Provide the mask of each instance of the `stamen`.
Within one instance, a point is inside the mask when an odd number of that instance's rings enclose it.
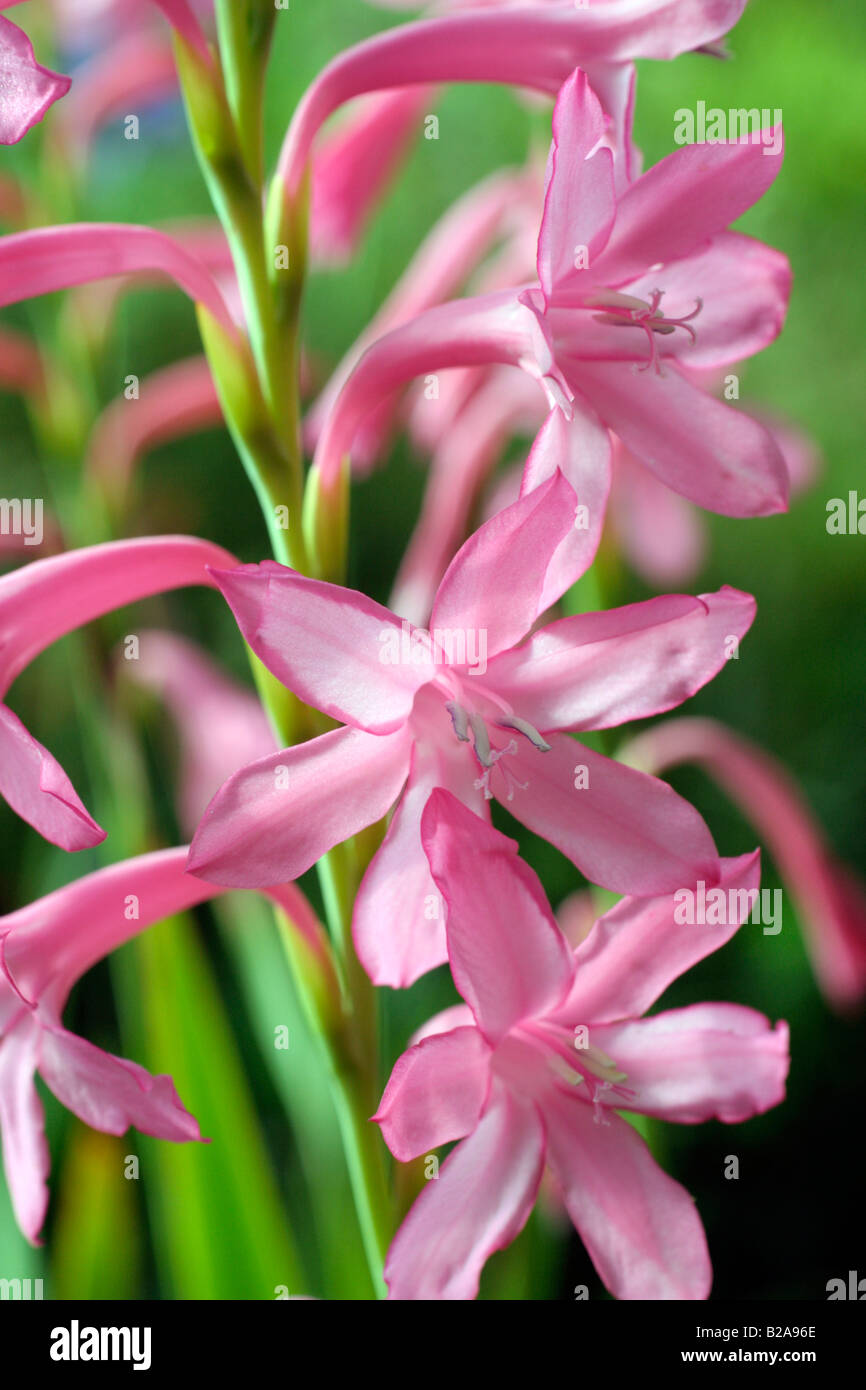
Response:
[[[488,745],[489,760],[486,764],[479,758],[485,770],[480,778],[475,780],[474,784],[475,790],[483,790],[486,801],[492,799],[493,794],[490,788],[490,777],[494,767],[506,755],[517,753],[517,743],[512,739],[505,748],[498,750],[490,750]],[[500,768],[506,784],[507,792],[506,800],[513,801],[515,789],[525,790],[529,783],[520,783],[504,763]]]
[[[476,713],[471,713],[468,721],[472,731],[476,756],[483,767],[488,769],[492,767],[493,763],[496,759],[492,756],[488,730],[482,717]]]
[[[664,375],[656,346],[655,335],[670,335],[677,328],[685,329],[693,344],[697,341],[696,331],[691,327],[691,322],[703,309],[703,300],[697,297],[694,309],[688,314],[675,318],[667,318],[659,308],[664,291],[653,290],[648,304],[633,297],[615,292],[600,293],[587,300],[588,305],[597,304],[605,306],[605,311],[594,315],[595,321],[614,327],[637,327],[646,333],[650,349],[650,359],[637,370],[644,371],[653,367],[658,375]]]
[[[469,742],[468,723],[468,713],[457,701],[448,701],[445,706],[451,718],[454,732],[458,740],[462,742]]]
[[[543,752],[550,751],[551,746],[535,728],[527,721],[515,715],[501,718],[496,721],[499,727],[514,729],[524,735],[536,749]]]

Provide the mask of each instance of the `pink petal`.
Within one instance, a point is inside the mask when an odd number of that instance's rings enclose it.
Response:
[[[212,800],[190,847],[189,871],[213,882],[242,887],[259,887],[295,879],[313,865],[328,850],[380,819],[397,799],[409,768],[410,741],[405,729],[381,737],[345,727],[253,763],[232,776]]]
[[[411,87],[383,92],[365,99],[355,114],[319,146],[313,166],[310,244],[316,263],[345,261],[353,253],[367,221],[405,155],[423,114],[429,109],[436,95],[432,88]]]
[[[734,1004],[700,1004],[658,1015],[592,1029],[592,1042],[614,1060],[627,1079],[621,1084],[627,1096],[617,1098],[615,1105],[681,1123],[696,1123],[715,1118],[727,1123],[739,1123],[783,1101],[789,1060],[787,1024],[779,1023],[774,1030],[762,1013]]]
[[[686,761],[701,764],[755,826],[777,864],[781,877],[795,897],[816,976],[833,1005],[846,1010],[866,996],[866,893],[860,880],[835,858],[801,792],[783,765],[746,739],[712,720],[683,719],[669,722],[635,740],[623,754],[643,766],[659,769]]]
[[[477,1294],[481,1270],[492,1252],[509,1244],[525,1225],[535,1200],[544,1162],[544,1130],[534,1107],[521,1105],[505,1093],[497,1095],[472,1135],[461,1142],[445,1162],[437,1179],[429,1181],[393,1239],[384,1270],[391,1300],[471,1301]]]
[[[516,1024],[549,1011],[569,988],[573,970],[571,952],[554,920],[538,878],[518,854],[518,845],[490,827],[443,789],[433,791],[422,818],[422,840],[432,875],[445,901],[448,949],[454,980],[488,1041],[495,1045]]]
[[[521,485],[521,497],[535,489],[558,468],[574,490],[576,501],[573,523],[558,548],[548,568],[539,613],[551,606],[588,570],[593,561],[601,539],[610,487],[612,450],[610,436],[587,401],[577,399],[573,404],[573,418],[569,421],[559,408],[552,409],[536,438],[527,460]]]
[[[477,1127],[490,1085],[490,1050],[478,1028],[470,1026],[431,1036],[408,1050],[397,1060],[374,1119],[381,1126],[383,1138],[396,1158],[405,1162],[453,1140],[463,1138]]]
[[[614,143],[614,159],[613,168],[616,191],[618,195],[641,174],[642,156],[632,139],[636,81],[636,72],[634,63],[614,63],[596,62],[583,65],[591,88],[599,99],[603,110],[610,118],[610,127],[606,137]]]
[[[445,787],[482,816],[488,815],[486,804],[474,786],[475,768],[456,740],[448,743],[415,742],[408,782],[384,840],[365,873],[354,905],[353,934],[358,956],[374,984],[406,988],[425,973],[446,961],[448,954],[441,901],[421,843],[421,815],[432,791],[438,786]]]
[[[748,894],[757,892],[760,882],[760,854],[756,851],[749,855],[722,859],[719,885],[734,910],[724,915],[730,920],[714,926],[676,921],[677,902],[672,895],[623,899],[599,919],[575,952],[575,980],[571,993],[559,1011],[562,1018],[602,1022],[640,1016],[655,1003],[672,981],[729,941],[749,914]],[[683,880],[683,888],[697,889]]]
[[[15,714],[0,703],[0,793],[16,813],[50,842],[70,852],[92,847],[104,841],[106,833],[88,813],[63,769],[52,756],[27,730]]]
[[[177,1141],[201,1139],[198,1123],[182,1106],[170,1077],[165,1075],[153,1076],[135,1063],[112,1056],[62,1028],[44,1028],[41,1033],[39,1070],[50,1089],[65,1106],[91,1127],[112,1134],[123,1134],[132,1124],[143,1133]]]
[[[416,623],[428,621],[436,593],[448,565],[470,529],[470,516],[485,477],[493,470],[512,434],[523,426],[534,430],[543,403],[536,384],[524,373],[508,368],[493,368],[457,414],[435,448],[420,519],[411,538],[398,573],[391,599],[392,609]],[[548,450],[545,480],[563,463],[555,447]],[[510,504],[519,494],[516,486],[504,505]]]
[[[442,1010],[429,1019],[419,1028],[415,1030],[410,1039],[410,1046],[415,1046],[426,1038],[449,1032],[459,1028],[469,1027],[476,1028],[473,1014],[469,1006],[463,1003],[459,1003]]]
[[[754,621],[756,606],[752,596],[725,586],[719,592],[697,596],[669,595],[603,612],[588,613],[556,621],[534,633],[520,648],[502,653],[489,664],[489,683],[539,731],[608,728],[663,712],[689,699],[722,669],[730,655],[732,638],[739,642]]]
[[[658,481],[650,471],[642,466],[620,445],[614,452],[614,478],[609,514],[621,553],[629,565],[653,588],[665,590],[675,585],[690,583],[701,568],[707,547],[705,522],[693,505]]]
[[[575,384],[587,395],[603,420],[620,437],[624,445],[666,485],[706,509],[730,516],[762,516],[786,509],[789,488],[787,472],[780,449],[768,431],[749,416],[713,398],[690,382],[668,362],[661,377],[652,371],[630,370],[627,362],[581,362],[573,365]]]
[[[387,333],[458,292],[492,246],[513,203],[526,195],[526,177],[509,170],[491,175],[455,201],[432,228],[383,305],[341,361],[306,417],[303,435],[310,446],[314,447],[341,391],[366,349]],[[393,401],[386,398],[382,406],[366,419],[356,437],[352,463],[375,463],[393,416]]]
[[[698,1300],[708,1298],[712,1275],[704,1231],[691,1196],[657,1166],[645,1144],[633,1128],[614,1113],[607,1116],[608,1124],[594,1124],[593,1107],[572,1097],[557,1093],[545,1108],[544,1116],[548,1137],[548,1162],[561,1186],[567,1209],[606,1288],[619,1300]]]
[[[461,548],[448,569],[439,588],[431,616],[431,630],[447,629],[470,633],[486,633],[486,650],[489,657],[521,640],[538,617],[545,594],[547,571],[558,546],[574,527],[576,499],[572,488],[559,471],[482,525]],[[497,588],[506,572],[508,576],[508,594],[504,599]]]
[[[433,307],[393,329],[367,347],[343,385],[319,437],[314,460],[325,486],[331,487],[339,476],[344,457],[350,456],[356,434],[373,410],[416,376],[429,375],[453,367],[507,363],[517,365],[533,356],[537,335],[533,314],[517,301],[513,292],[506,291]]]
[[[0,105],[0,144],[9,145],[20,141],[33,125],[40,121],[53,103],[66,94],[70,86],[70,79],[50,71],[36,61],[31,41],[19,27],[0,15],[0,84],[3,96]]]
[[[564,83],[558,95],[553,117],[553,138],[548,161],[546,195],[538,246],[538,277],[545,295],[549,299],[555,291],[566,291],[571,280],[580,278],[584,271],[575,266],[576,257],[583,256],[583,265],[594,266],[608,241],[616,214],[612,151],[600,144],[606,133],[606,124],[601,106],[584,73],[578,68]]]
[[[243,635],[268,669],[303,701],[341,721],[374,733],[392,733],[403,725],[410,714],[416,691],[431,678],[431,662],[416,663],[411,656],[411,632],[387,609],[357,591],[310,579],[270,560],[214,576],[234,614]]]
[[[0,306],[10,305],[32,297],[113,276],[152,273],[168,276],[193,300],[203,305],[232,336],[236,334],[234,320],[218,287],[208,270],[176,241],[153,228],[131,224],[78,223],[44,227],[0,237]]]
[[[0,578],[0,691],[5,691],[23,668],[54,641],[97,617],[142,598],[186,585],[214,585],[208,566],[224,569],[237,563],[227,550],[203,540],[182,536],[164,536],[118,541],[67,552],[32,562]]]
[[[209,64],[211,63],[210,49],[200,24],[188,0],[154,0],[154,2],[163,13],[168,21],[184,41],[192,48]]]
[[[783,327],[791,289],[791,266],[785,255],[748,236],[724,231],[715,236],[709,246],[660,270],[653,269],[628,285],[628,293],[647,302],[656,288],[665,290],[660,309],[670,319],[690,314],[699,300],[702,308],[692,322],[697,341],[690,342],[676,332],[658,345],[663,360],[668,350],[689,370],[720,368],[755,354],[775,340]]]
[[[20,1228],[30,1242],[36,1244],[44,1221],[49,1199],[47,1179],[50,1167],[50,1158],[44,1132],[44,1111],[34,1081],[40,1031],[27,1011],[23,1010],[23,1020],[3,1035],[0,1047],[0,1126],[5,1174],[16,1219]]]
[[[764,195],[782,168],[782,155],[767,156],[763,142],[746,137],[737,141],[682,146],[648,170],[628,188],[618,202],[615,226],[600,261],[592,267],[593,279],[613,289],[643,275],[649,266],[675,261],[699,249],[710,238],[723,231]]]
[[[0,919],[0,984],[4,974],[18,996],[40,1007],[41,1014],[59,1020],[71,987],[96,962],[151,925],[219,895],[225,890],[186,873],[188,849],[183,846],[124,860],[82,877]],[[318,924],[303,894],[292,883],[263,890],[285,911],[314,951],[320,950]]]
[[[561,850],[592,882],[616,892],[646,895],[673,891],[702,877],[709,885],[718,882],[718,858],[709,830],[697,811],[663,782],[634,774],[633,770],[592,751],[566,735],[553,734],[549,736],[550,751],[540,752],[521,739],[514,754],[508,756],[508,772],[527,788],[517,789],[509,803],[495,771],[491,789],[519,821]]]
[[[574,68],[585,61],[627,61],[638,56],[668,58],[722,36],[740,16],[746,0],[726,0],[708,5],[707,0],[640,0],[626,5],[524,7],[513,9],[478,10],[398,26],[343,52],[322,70],[297,109],[280,154],[278,172],[291,199],[297,192],[316,132],[337,106],[365,92],[418,83],[466,81],[498,82],[555,94]]]

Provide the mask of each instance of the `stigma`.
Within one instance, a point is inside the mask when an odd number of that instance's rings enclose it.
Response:
[[[649,359],[637,370],[645,371],[653,367],[657,375],[663,375],[656,339],[657,335],[670,335],[679,327],[686,332],[694,344],[697,340],[697,335],[691,323],[700,313],[703,307],[703,300],[697,297],[694,309],[688,314],[675,318],[665,316],[659,307],[665,292],[657,289],[652,292],[649,302],[615,291],[602,291],[588,298],[587,306],[601,306],[605,311],[594,315],[595,321],[615,327],[637,328],[646,333],[650,351]]]

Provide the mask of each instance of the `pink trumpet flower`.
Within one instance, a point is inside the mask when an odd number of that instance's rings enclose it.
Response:
[[[171,715],[179,735],[180,765],[177,787],[178,814],[183,833],[192,836],[208,804],[221,785],[237,768],[272,753],[276,743],[259,700],[251,691],[229,679],[197,646],[169,632],[147,630],[139,634],[139,660],[121,663],[124,675],[160,698]]]
[[[627,64],[637,57],[668,59],[713,41],[726,33],[741,16],[746,0],[598,0],[588,7],[565,4],[482,9],[428,19],[393,28],[339,54],[320,74],[300,102],[283,145],[277,170],[290,201],[296,197],[317,131],[338,106],[364,93],[417,84],[466,81],[503,83],[554,95],[577,64]]]
[[[482,822],[444,790],[436,790],[422,814],[422,837],[435,882],[445,902],[448,949],[454,980],[466,1004],[431,1022],[421,1039],[397,1061],[375,1118],[393,1155],[403,1162],[458,1138],[436,1181],[427,1183],[392,1242],[384,1271],[391,1299],[473,1299],[486,1258],[515,1239],[532,1211],[545,1163],[558,1181],[570,1216],[606,1288],[619,1299],[696,1300],[708,1297],[712,1274],[704,1231],[692,1197],[658,1167],[637,1131],[616,1111],[632,1111],[690,1125],[711,1119],[737,1124],[781,1102],[788,1068],[788,1029],[745,1006],[708,1002],[641,1018],[670,982],[733,936],[759,880],[758,853],[722,862],[722,883],[741,908],[732,923],[713,928],[676,925],[673,898],[625,899],[601,918],[573,952],[555,922],[537,877],[517,855],[517,845]]]
[[[668,721],[631,741],[620,753],[631,765],[656,773],[685,762],[697,764],[713,778],[759,832],[796,902],[806,944],[819,985],[830,1003],[843,1013],[861,1005],[866,994],[866,888],[853,871],[836,858],[793,778],[779,762],[747,739],[713,720],[687,718]]]
[[[65,553],[32,562],[0,578],[0,696],[4,696],[22,669],[56,640],[92,620],[126,604],[163,591],[194,584],[214,585],[208,566],[234,566],[235,559],[219,546],[191,537],[171,536],[121,541]],[[17,813],[50,842],[70,851],[92,847],[105,839],[105,833],[85,808],[61,766],[5,704],[0,704],[0,793]]]
[[[708,829],[692,808],[661,782],[643,778],[574,741],[562,731],[611,727],[679,704],[714,676],[725,663],[726,639],[748,630],[754,615],[754,599],[729,588],[702,597],[670,596],[612,611],[556,621],[523,641],[539,616],[551,557],[571,521],[574,494],[559,473],[481,527],[459,551],[438,589],[429,630],[417,629],[357,592],[309,579],[270,561],[215,576],[246,639],[272,673],[307,703],[344,722],[343,727],[252,764],[229,779],[210,805],[193,840],[189,869],[211,880],[244,887],[297,878],[334,845],[384,816],[406,786],[384,842],[367,871],[356,902],[354,933],[359,955],[375,983],[404,986],[446,958],[442,925],[427,911],[432,890],[419,836],[420,812],[434,786],[445,786],[484,816],[494,795],[531,829],[552,842],[592,880],[616,891],[659,893],[699,876],[717,878],[718,858]]]
[[[224,890],[191,877],[185,871],[185,845],[118,863],[80,879],[0,919],[0,1129],[5,1170],[16,1218],[24,1235],[36,1244],[47,1210],[50,1159],[44,1133],[44,1111],[33,1080],[37,1071],[59,1101],[92,1128],[119,1135],[132,1125],[144,1133],[176,1141],[201,1140],[198,1122],[185,1110],[168,1075],[153,1076],[136,1063],[109,1054],[63,1028],[62,1013],[72,987],[93,964],[150,925],[218,895]],[[305,898],[294,885],[266,889],[319,956],[322,952],[321,931]]]
[[[376,342],[362,358],[332,411],[315,453],[323,487],[333,487],[360,423],[377,402],[415,376],[454,367],[501,363],[521,366],[544,384],[550,401],[581,427],[583,457],[589,448],[609,462],[608,428],[666,485],[709,510],[737,516],[763,515],[786,507],[789,482],[780,449],[765,426],[703,392],[688,379],[680,366],[717,367],[743,358],[766,346],[782,327],[791,276],[785,256],[725,228],[772,184],[780,163],[755,139],[678,149],[616,197],[602,111],[582,72],[576,71],[557,97],[544,213],[538,245],[539,286],[522,291],[495,293],[434,308]]]
[[[527,175],[509,170],[491,175],[459,198],[434,225],[376,316],[342,360],[305,419],[305,442],[314,447],[346,381],[368,347],[380,337],[457,292],[505,226],[513,207],[527,200]],[[393,413],[391,400],[384,401],[383,408],[367,418],[355,442],[352,460],[357,472],[377,459]]]
[[[0,144],[8,145],[19,142],[31,128],[42,119],[52,104],[68,92],[71,80],[67,77],[50,71],[37,62],[30,39],[18,26],[0,14]],[[18,4],[21,0],[4,0],[0,9],[6,10]]]

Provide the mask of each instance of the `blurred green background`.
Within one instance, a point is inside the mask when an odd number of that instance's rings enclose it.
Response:
[[[367,1297],[369,1288],[331,1108],[268,913],[252,898],[237,896],[218,911],[163,925],[91,972],[72,997],[66,1021],[92,1041],[171,1074],[212,1145],[179,1147],[130,1134],[118,1140],[88,1132],[47,1094],[53,1195],[44,1248],[32,1251],[15,1230],[0,1177],[0,1277],[42,1277],[47,1297],[274,1298],[277,1288],[324,1297]],[[640,66],[636,134],[649,165],[673,148],[674,111],[703,99],[708,105],[782,108],[787,139],[783,173],[741,227],[785,251],[794,265],[794,289],[787,326],[778,343],[742,368],[743,401],[784,414],[814,437],[825,459],[822,475],[786,516],[751,522],[708,517],[712,545],[696,591],[728,583],[756,594],[759,617],[739,657],[687,709],[717,717],[779,756],[794,773],[838,854],[866,875],[866,743],[862,731],[866,696],[866,537],[827,535],[826,502],[866,486],[863,479],[864,227],[866,12],[845,0],[750,0],[725,63],[699,56]],[[775,938],[753,926],[669,991],[665,1005],[729,998],[791,1021],[793,1056],[787,1104],[743,1126],[653,1127],[651,1142],[662,1163],[694,1194],[707,1229],[715,1273],[714,1297],[733,1300],[824,1299],[827,1280],[866,1268],[859,1119],[866,1102],[865,1027],[828,1011],[808,967],[793,907],[786,895],[784,930]],[[149,602],[47,652],[16,684],[9,702],[58,757],[110,835],[101,850],[71,857],[49,846],[0,804],[0,912],[6,912],[113,858],[182,839],[173,814],[174,753],[167,721],[148,707],[142,740],[130,741],[123,695],[114,690],[104,656],[126,631],[165,625],[200,641],[238,678],[248,680],[244,652],[228,611],[213,594],[188,591]],[[431,224],[460,192],[502,164],[519,164],[550,124],[502,89],[450,88],[439,101],[440,139],[418,139],[350,267],[312,275],[305,306],[305,340],[318,369],[334,363],[376,310]],[[251,561],[268,553],[264,527],[227,435],[213,431],[154,451],[143,467],[127,534],[179,530],[206,536]],[[142,111],[142,138],[128,143],[117,121],[100,136],[86,181],[58,219],[154,221],[209,211],[178,105]],[[75,323],[65,339],[72,372],[87,378],[92,411],[118,396],[128,371],[141,375],[198,350],[194,315],[181,295],[139,290],[125,297],[107,349],[92,367],[75,362]],[[281,14],[267,97],[267,144],[273,157],[300,92],[333,52],[396,19],[354,0],[330,0]],[[422,463],[399,444],[384,470],[355,489],[351,582],[384,601],[420,502]],[[596,1298],[605,1294],[579,1242],[540,1211],[514,1247],[490,1260],[481,1291],[486,1298],[569,1298],[580,1283]],[[41,496],[84,543],[103,538],[80,505],[75,458],[38,448],[23,404],[2,395],[2,496]],[[454,996],[444,969],[401,995],[382,990],[383,1082],[414,1026]],[[724,854],[752,849],[756,835],[704,777],[686,769],[670,780],[703,811]],[[522,846],[556,904],[581,878],[557,852],[521,832]],[[57,203],[63,182],[45,168],[36,133],[0,163]],[[9,325],[54,331],[58,304],[48,300],[3,311]],[[622,566],[604,573],[608,606],[646,597],[649,591]],[[274,1052],[273,1028],[290,1026],[289,1052]],[[740,1156],[739,1181],[722,1176],[729,1153]],[[139,1181],[123,1177],[129,1155],[140,1158]],[[778,886],[775,867],[765,855],[763,885]]]

